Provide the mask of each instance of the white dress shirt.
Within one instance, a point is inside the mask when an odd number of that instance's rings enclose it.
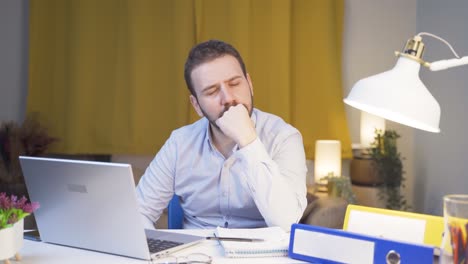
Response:
[[[180,128],[174,131],[148,167],[137,186],[137,197],[146,228],[153,228],[153,223],[157,221],[174,194],[181,196],[181,203],[184,213],[184,228],[212,228],[218,226],[234,228],[244,228],[274,226],[279,226],[286,230],[290,229],[291,224],[299,221],[306,206],[306,165],[302,138],[300,132],[277,116],[254,109],[252,119],[255,125],[257,136],[256,140],[241,149],[234,148],[232,153],[227,159],[217,150],[212,142],[208,119],[203,118],[192,124]]]

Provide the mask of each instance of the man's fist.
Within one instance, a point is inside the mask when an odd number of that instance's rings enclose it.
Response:
[[[225,135],[229,137],[233,140],[238,144],[239,148],[241,148],[249,144],[255,140],[257,136],[253,122],[250,117],[247,109],[243,104],[238,104],[238,105],[230,107],[220,118],[216,120],[216,123],[221,130]]]

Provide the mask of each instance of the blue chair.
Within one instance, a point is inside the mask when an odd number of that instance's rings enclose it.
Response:
[[[169,203],[167,210],[168,208],[168,228],[171,229],[182,229],[183,227],[183,223],[184,215],[183,210],[180,204],[180,197],[176,195],[175,194]]]

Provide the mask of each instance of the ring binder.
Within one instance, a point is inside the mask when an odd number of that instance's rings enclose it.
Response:
[[[343,226],[343,230],[373,236],[384,237],[382,238],[401,240],[407,242],[437,247],[441,245],[444,228],[444,222],[443,217],[416,213],[354,205],[348,205]]]
[[[434,248],[427,246],[363,235],[340,230],[301,224],[293,224],[291,230],[289,250],[289,257],[310,262],[317,262],[326,264],[343,263],[357,264],[388,263],[433,263],[433,256]]]

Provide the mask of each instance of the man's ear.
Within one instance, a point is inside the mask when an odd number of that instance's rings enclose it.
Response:
[[[251,92],[252,97],[254,93],[253,90],[253,86],[250,75],[248,73],[246,74],[247,76],[247,80],[249,84]]]
[[[198,103],[198,101],[196,97],[192,95],[190,95],[190,101],[193,107],[199,116],[202,117],[204,116],[203,112],[202,112],[200,107]]]

